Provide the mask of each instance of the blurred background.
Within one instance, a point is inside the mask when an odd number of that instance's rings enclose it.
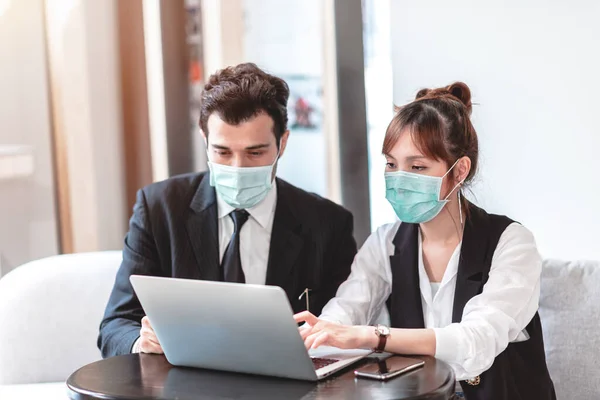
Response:
[[[279,168],[279,176],[300,187],[339,202],[354,212],[357,241],[361,244],[371,231],[396,218],[385,198],[381,143],[395,104],[410,102],[419,88],[445,85],[461,79],[471,87],[475,104],[473,118],[481,143],[480,171],[470,196],[480,205],[520,221],[533,231],[544,258],[599,259],[600,129],[597,122],[600,87],[600,58],[598,50],[600,3],[594,0],[458,1],[341,0],[0,0],[0,276],[28,261],[60,253],[121,249],[137,188],[178,174],[206,170],[205,150],[198,129],[198,102],[205,78],[221,67],[249,61],[285,79],[290,85],[290,143]]]

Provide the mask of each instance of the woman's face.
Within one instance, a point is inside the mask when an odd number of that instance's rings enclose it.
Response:
[[[439,177],[445,176],[451,166],[442,160],[438,160],[425,156],[415,145],[409,132],[405,131],[400,134],[398,140],[389,153],[385,154],[386,160],[386,172],[391,172],[402,171],[424,175]],[[470,160],[466,157],[462,157],[450,173],[443,179],[441,191],[441,198],[446,197],[458,183],[464,180],[468,174],[470,167]]]

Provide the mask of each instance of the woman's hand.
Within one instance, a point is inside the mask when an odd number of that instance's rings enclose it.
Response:
[[[348,326],[321,320],[306,310],[293,316],[297,323],[305,322],[307,324],[299,328],[300,333],[307,349],[315,349],[322,345],[331,346],[343,349],[356,349],[360,348],[371,349],[376,347],[378,340],[373,327],[367,326]]]

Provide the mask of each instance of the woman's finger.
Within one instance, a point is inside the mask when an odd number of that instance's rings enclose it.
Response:
[[[322,345],[327,345],[330,337],[328,332],[324,331],[323,331],[318,334],[311,347],[313,349],[315,349]]]
[[[301,336],[302,339],[305,340],[307,336],[308,336],[313,333],[313,328],[307,325],[299,328],[299,332]]]
[[[323,331],[316,331],[307,336],[307,337],[304,342],[307,349],[313,348],[312,347],[312,346],[317,337],[321,334],[325,332]]]
[[[294,315],[294,320],[298,323],[305,322],[312,326],[316,325],[319,321],[318,318],[311,313],[307,311],[305,311]]]

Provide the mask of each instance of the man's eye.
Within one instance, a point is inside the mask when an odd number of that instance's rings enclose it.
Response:
[[[264,153],[262,152],[251,152],[250,155],[255,156],[260,156]]]
[[[418,171],[422,171],[426,169],[426,167],[422,166],[412,166],[412,169]]]
[[[388,162],[387,164],[386,162],[386,167],[392,169],[396,168],[396,165],[394,163]]]

